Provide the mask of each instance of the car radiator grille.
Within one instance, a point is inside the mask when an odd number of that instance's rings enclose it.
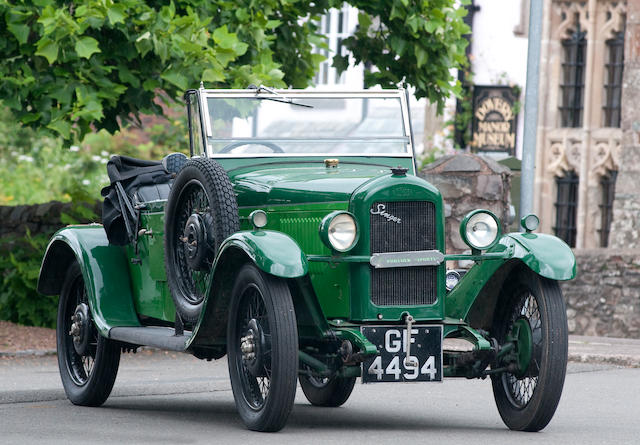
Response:
[[[436,215],[434,203],[425,201],[409,201],[407,202],[376,202],[371,206],[370,217],[370,241],[371,253],[431,250],[436,249]],[[379,306],[402,305],[414,305],[435,304],[437,297],[437,266],[429,266],[388,268],[374,269],[371,265],[371,302]],[[400,223],[395,222],[392,217],[400,218]],[[381,212],[385,212],[391,216],[382,216]]]

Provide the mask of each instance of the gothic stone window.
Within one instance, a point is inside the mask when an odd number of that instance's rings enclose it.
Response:
[[[603,106],[604,127],[620,127],[622,82],[624,61],[624,31],[616,33],[615,37],[606,41],[608,55],[608,59],[605,67],[606,71],[605,78],[605,94],[606,100]]]
[[[556,223],[554,229],[555,235],[562,239],[571,247],[575,247],[576,239],[576,216],[577,208],[579,179],[577,175],[574,171],[568,171],[564,176],[556,178],[557,193],[557,197],[555,205],[556,209]]]
[[[606,175],[602,176],[600,180],[600,185],[602,193],[602,200],[600,205],[601,217],[601,229],[599,229],[600,237],[600,247],[608,247],[610,228],[613,217],[613,203],[615,195],[615,184],[618,172],[615,170],[609,170]]]
[[[576,27],[574,31],[570,33],[570,37],[562,41],[564,53],[563,70],[563,82],[561,86],[561,104],[559,108],[561,116],[561,127],[581,127],[584,102],[583,98],[586,56],[586,31],[582,31],[580,27],[580,23],[576,15]]]

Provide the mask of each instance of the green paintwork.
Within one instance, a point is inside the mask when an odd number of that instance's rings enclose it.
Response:
[[[254,231],[242,231],[234,233],[223,242],[218,253],[216,260],[224,255],[226,250],[231,247],[236,247],[242,249],[255,263],[261,270],[272,275],[283,278],[296,278],[307,274],[309,268],[306,258],[299,246],[291,237],[283,233],[270,230],[256,230]]]
[[[337,209],[345,211],[348,207],[348,202],[329,202],[322,203],[279,205],[270,205],[261,208],[267,213],[268,219],[266,229],[279,231],[288,235],[295,240],[306,255],[318,254],[326,256],[331,254],[330,250],[321,240],[319,234],[320,223],[326,215]],[[349,270],[347,265],[316,262],[308,264],[309,276],[316,296],[322,308],[325,318],[349,318],[350,302]],[[248,216],[255,207],[240,208],[241,228],[249,229],[250,225]]]
[[[573,279],[576,274],[576,262],[575,257],[570,247],[562,240],[554,236],[546,234],[528,233],[512,233],[509,236],[516,241],[514,257],[521,258],[524,263],[535,272],[544,277],[554,280],[563,281]]]
[[[102,336],[107,336],[110,328],[116,326],[140,326],[134,305],[127,266],[127,258],[122,247],[109,245],[106,234],[101,225],[89,225],[85,226],[69,226],[57,232],[52,238],[45,254],[44,264],[47,260],[47,256],[56,248],[58,243],[62,243],[70,248],[81,268],[85,284],[91,311],[95,324]],[[43,268],[41,274],[48,273]]]
[[[495,272],[499,269],[508,261],[516,259],[523,263],[536,273],[544,277],[554,280],[568,280],[575,277],[576,269],[576,262],[572,251],[563,241],[554,236],[544,234],[524,233],[512,233],[502,237],[498,243],[487,252],[503,255],[502,259],[494,257],[489,261],[480,261],[469,270],[462,278],[458,284],[446,297],[446,315],[450,317],[465,320],[479,293]],[[492,292],[497,293],[500,289],[496,289]]]
[[[388,173],[365,183],[354,191],[350,204],[349,210],[360,223],[360,235],[358,244],[350,251],[348,255],[359,256],[370,256],[370,236],[369,225],[371,205],[377,201],[429,201],[434,203],[436,216],[436,249],[444,252],[444,214],[442,197],[439,192],[434,186],[420,178],[410,175],[393,175]],[[360,321],[397,321],[401,319],[404,313],[409,312],[417,320],[440,320],[444,318],[445,272],[445,264],[438,265],[437,302],[432,305],[410,306],[391,306],[379,307],[373,304],[370,299],[370,267],[368,263],[349,263],[351,274],[351,293],[352,297],[350,319]]]
[[[132,290],[136,309],[140,315],[166,321],[174,321],[175,315],[175,307],[166,282],[166,274],[164,262],[164,212],[154,208],[152,211],[141,211],[140,228],[145,229],[148,234],[139,236],[137,246],[127,245],[127,252],[129,260],[128,264],[132,285]]]
[[[365,355],[374,355],[378,353],[377,347],[368,340],[360,331],[358,327],[353,328],[351,327],[335,327],[337,324],[333,324],[335,336],[342,340],[349,340]]]

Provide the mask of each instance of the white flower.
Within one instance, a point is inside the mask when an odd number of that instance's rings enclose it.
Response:
[[[91,181],[87,179],[83,179],[85,180],[82,180],[82,184],[86,186],[90,185]]]
[[[26,155],[19,155],[18,157],[18,161],[24,161],[32,163],[34,160],[34,158],[30,156]]]
[[[97,162],[101,161],[101,157],[96,155],[93,155],[91,159],[93,160],[91,161]]]
[[[103,150],[102,150],[100,154],[102,155],[100,156],[107,157],[109,156],[109,153],[107,151]]]
[[[108,163],[108,159],[106,158],[102,158],[101,161],[103,164],[107,164]]]
[[[81,148],[75,145],[74,145],[69,148],[69,150],[72,152],[78,152],[80,149]]]

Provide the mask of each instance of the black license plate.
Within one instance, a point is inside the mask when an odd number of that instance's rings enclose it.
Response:
[[[379,354],[363,361],[362,378],[363,383],[388,382],[442,381],[442,326],[413,326],[411,331],[410,362],[417,363],[417,366],[405,366],[407,331],[406,327],[396,326],[364,326],[360,328],[364,336],[378,348]]]

